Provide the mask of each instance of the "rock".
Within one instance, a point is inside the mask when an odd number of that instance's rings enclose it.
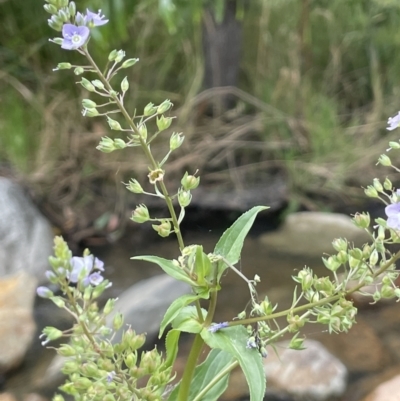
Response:
[[[10,277],[0,278],[0,323],[0,373],[8,371],[18,366],[21,362],[34,336],[36,327],[33,316],[33,305],[37,283],[36,279],[27,274],[22,272]]]
[[[44,397],[36,393],[29,393],[25,395],[24,394],[23,401],[47,401],[47,398]]]
[[[158,333],[161,322],[167,309],[174,300],[184,294],[190,293],[190,286],[184,282],[178,281],[165,274],[161,274],[139,282],[123,292],[116,303],[115,308],[115,312],[120,312],[126,317],[124,321],[126,325],[130,325],[137,333],[147,333],[147,339],[152,340]],[[112,325],[113,313],[107,319],[108,324]],[[117,333],[114,341],[119,341],[121,337]]]
[[[17,401],[17,398],[12,394],[8,392],[2,392],[4,393],[0,393],[0,401]]]
[[[25,271],[38,278],[40,282],[44,282],[45,278],[44,273],[48,266],[48,258],[52,253],[53,234],[50,225],[24,193],[21,187],[17,184],[5,178],[0,177],[0,277],[20,271]]]
[[[364,373],[379,371],[385,367],[390,362],[390,356],[382,343],[380,336],[378,336],[373,327],[368,324],[358,315],[357,322],[347,333],[342,333],[330,335],[326,332],[316,337],[329,351],[342,361],[350,372],[359,374]]]
[[[400,374],[393,378],[381,384],[373,391],[362,400],[364,401],[400,401]]]
[[[331,354],[327,350],[321,343],[311,340],[305,340],[306,350],[299,351],[288,349],[289,341],[284,341],[275,344],[279,357],[271,347],[268,356],[264,361],[264,367],[267,380],[267,397],[274,397],[278,399],[288,399],[314,401],[324,401],[339,397],[345,392],[347,383],[347,369],[340,361]],[[247,386],[243,374],[239,371],[234,371],[231,377],[228,389],[224,395],[224,399],[233,399],[246,396]]]
[[[336,238],[346,238],[349,242],[359,246],[369,241],[369,237],[366,232],[356,227],[353,223],[350,217],[342,214],[337,214],[321,212],[301,212],[292,214],[288,217],[283,225],[278,231],[262,235],[259,239],[262,244],[274,251],[297,255],[305,255],[311,257],[320,257],[324,253],[333,253],[332,241]]]

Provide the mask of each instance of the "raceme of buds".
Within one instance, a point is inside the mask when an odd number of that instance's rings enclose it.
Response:
[[[348,243],[346,239],[338,238],[332,242],[332,244],[335,250],[339,252],[340,251],[347,251]]]
[[[122,80],[121,85],[121,89],[124,94],[129,88],[129,83],[127,77],[126,77]]]
[[[122,128],[119,122],[115,120],[114,120],[107,116],[107,121],[109,125],[112,130],[122,130]]]
[[[157,111],[157,107],[152,103],[150,103],[146,105],[144,109],[144,116],[149,116],[154,115]]]
[[[375,178],[373,180],[373,185],[375,189],[379,192],[383,192],[384,191],[383,188],[382,184],[381,184],[379,179]]]
[[[364,191],[364,192],[368,197],[373,198],[377,198],[379,197],[378,192],[374,187],[370,185]]]
[[[368,228],[370,224],[370,218],[369,213],[358,213],[354,216],[353,220],[356,226],[360,228]],[[375,192],[376,192],[375,188],[372,187]]]
[[[92,109],[97,107],[97,104],[93,101],[89,99],[83,99],[82,102],[82,106],[87,109]]]
[[[90,81],[83,77],[82,78],[80,82],[80,83],[84,88],[90,92],[95,92],[95,87]]]
[[[105,88],[104,84],[100,80],[96,79],[90,82],[92,82],[92,83],[97,89],[104,90]]]
[[[171,231],[171,224],[169,220],[163,220],[160,225],[152,225],[152,228],[162,237],[167,237],[170,235]]]
[[[157,107],[157,114],[162,114],[169,110],[173,105],[169,99],[167,99]]]
[[[121,68],[128,68],[136,64],[139,60],[138,58],[131,58],[126,60],[122,63]]]
[[[378,161],[381,165],[386,166],[391,166],[392,164],[391,160],[387,155],[383,154],[379,157]]]
[[[197,188],[200,182],[200,177],[196,177],[193,175],[188,175],[187,171],[184,176],[181,180],[182,187],[186,190],[192,190]]]
[[[125,56],[125,51],[121,50],[118,50],[116,55],[115,60],[118,63],[122,61],[122,60]]]
[[[187,207],[191,202],[192,198],[190,191],[187,191],[181,188],[178,191],[178,201],[179,205],[183,208]]]
[[[392,190],[393,186],[391,181],[387,178],[386,177],[383,185],[386,191],[387,190]]]
[[[147,128],[145,123],[143,123],[138,126],[138,128],[139,134],[141,138],[145,141],[147,140],[147,134],[148,136]]]
[[[142,205],[137,206],[132,215],[131,220],[138,223],[143,223],[151,219],[150,218],[149,212],[147,208],[144,204],[140,204]]]
[[[80,75],[85,71],[84,68],[80,67],[76,67],[74,70],[74,74],[76,75]]]
[[[116,148],[114,144],[114,140],[108,137],[103,137],[100,142],[101,143],[95,148],[104,153],[110,153],[117,149]]]
[[[135,179],[131,179],[127,185],[126,186],[129,191],[135,193],[139,194],[144,192],[143,188],[142,187],[139,182]]]

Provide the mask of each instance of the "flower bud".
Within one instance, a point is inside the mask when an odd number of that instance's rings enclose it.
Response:
[[[86,109],[83,109],[82,111],[82,115],[89,118],[95,117],[99,115],[99,113],[97,109],[95,108],[90,108]]]
[[[126,77],[122,80],[121,85],[121,89],[124,94],[129,88],[129,83],[127,77]]]
[[[87,390],[92,385],[92,381],[89,379],[85,377],[79,377],[78,379],[73,382],[74,387],[79,390]]]
[[[198,186],[200,182],[200,177],[196,177],[193,175],[188,175],[187,171],[181,181],[182,186],[185,190],[189,190],[196,189]]]
[[[130,348],[134,351],[140,348],[144,345],[146,340],[146,336],[143,334],[138,334],[134,336],[133,336],[129,343]]]
[[[330,256],[328,259],[324,258],[322,258],[323,262],[328,269],[334,272],[341,266],[341,264],[335,256]]]
[[[298,282],[301,283],[302,287],[302,290],[305,291],[309,290],[312,287],[313,283],[313,279],[312,275],[308,269],[304,269],[298,272]]]
[[[183,208],[187,207],[191,202],[192,198],[190,191],[186,191],[181,188],[181,189],[178,190],[178,199],[179,205]]]
[[[184,140],[184,135],[183,137],[182,133],[175,133],[175,132],[171,135],[170,142],[170,150],[172,151],[180,147],[182,144]]]
[[[377,251],[375,249],[371,254],[369,259],[369,263],[373,266],[375,266],[377,263],[379,259],[379,256]]]
[[[145,141],[147,140],[147,128],[145,123],[143,123],[138,126],[138,128],[139,134],[141,138]]]
[[[116,149],[123,149],[127,147],[126,143],[125,142],[125,141],[120,138],[116,138],[114,141],[114,146],[115,144]]]
[[[157,109],[157,107],[155,107],[153,103],[149,103],[145,106],[144,111],[144,116],[150,116],[156,113]]]
[[[297,350],[301,350],[305,349],[303,344],[305,339],[299,338],[298,339],[296,334],[291,340],[289,344],[289,348],[292,349]]]
[[[115,120],[114,120],[107,116],[107,121],[109,125],[112,130],[122,130],[122,128],[119,122]]]
[[[379,192],[383,192],[383,187],[378,178],[374,178],[373,181],[373,185],[375,189]]]
[[[58,10],[57,9],[54,5],[50,4],[45,4],[44,7],[45,11],[51,14],[56,14]]]
[[[111,51],[108,57],[108,59],[110,62],[115,61],[115,60],[117,56],[117,50],[112,50],[114,51]]]
[[[162,131],[166,129],[170,126],[172,122],[172,118],[168,117],[166,117],[163,115],[160,116],[162,117],[157,117],[156,122],[157,126],[159,131]]]
[[[80,74],[84,73],[84,68],[82,67],[76,67],[74,70],[74,74],[77,75],[82,75]]]
[[[122,327],[124,320],[124,318],[122,314],[117,312],[113,319],[113,328],[116,332],[117,331]]]
[[[93,84],[88,80],[86,78],[82,77],[82,79],[80,83],[85,89],[91,92],[95,92],[95,88]]]
[[[64,357],[70,357],[76,355],[76,350],[71,345],[67,344],[63,344],[57,349],[58,354]]]
[[[42,336],[45,335],[49,341],[55,340],[63,336],[63,332],[53,327],[48,326],[43,329],[43,333]]]
[[[126,60],[122,63],[121,68],[128,68],[132,66],[138,62],[140,60],[137,58],[131,58]],[[125,57],[125,52],[124,55]]]
[[[58,15],[61,20],[65,23],[69,22],[70,17],[66,11],[62,9],[58,11]]]
[[[65,362],[61,370],[62,372],[63,373],[67,375],[77,372],[79,369],[79,364],[73,360],[69,360]]]
[[[364,192],[368,197],[373,198],[378,198],[379,196],[377,191],[374,187],[370,185],[364,191]]]
[[[52,291],[48,288],[44,286],[39,286],[36,291],[38,296],[42,298],[49,298],[53,296],[54,295]]]
[[[387,190],[392,190],[393,186],[391,181],[387,178],[386,178],[383,185],[386,191]]]
[[[82,102],[82,106],[87,109],[95,109],[97,106],[97,104],[93,101],[89,99],[83,99]]]
[[[388,285],[383,285],[381,289],[381,294],[382,298],[390,299],[394,297],[395,295],[395,291],[393,287]]]
[[[132,215],[131,220],[138,223],[143,223],[149,220],[150,220],[150,218],[149,213],[147,208],[144,204],[140,204],[142,205],[137,206]]]
[[[92,81],[92,83],[97,89],[104,90],[105,88],[105,87],[102,81],[101,81],[97,79],[96,79]]]
[[[142,187],[136,179],[131,179],[127,185],[126,186],[128,190],[134,193],[135,193],[139,194],[144,192],[143,188]]]
[[[157,114],[162,114],[169,110],[173,105],[169,99],[167,99],[157,107]]]
[[[76,13],[76,5],[74,1],[70,1],[68,7],[69,12],[71,17],[75,17]]]
[[[353,220],[356,226],[360,228],[368,228],[370,224],[370,218],[369,213],[358,213],[354,216]],[[372,187],[375,192],[376,192],[375,188]]]
[[[111,138],[107,137],[103,137],[100,142],[101,143],[95,148],[104,153],[110,153],[116,149],[114,145],[114,141]]]
[[[62,22],[58,21],[57,22],[54,18],[53,20],[54,14],[51,19],[48,19],[48,25],[53,29],[56,31],[61,32],[62,30],[62,26],[63,26]],[[61,44],[62,43],[62,39],[60,38],[61,39],[60,43],[56,43],[59,41],[53,40],[53,42],[57,44]],[[57,39],[59,38],[54,38]]]
[[[379,157],[378,162],[379,163],[384,166],[391,166],[392,164],[391,160],[387,155],[383,154]]]
[[[269,301],[267,297],[265,300],[260,303],[260,307],[264,315],[268,315],[272,314],[273,310],[273,307],[270,301]]]
[[[167,237],[170,235],[171,231],[171,224],[169,220],[163,220],[161,224],[159,225],[152,225],[152,228],[162,237]]]
[[[341,264],[345,264],[347,261],[348,260],[348,256],[346,252],[342,250],[342,251],[339,252],[336,256],[337,261]]]
[[[334,248],[337,252],[342,251],[347,251],[348,244],[346,239],[340,238],[336,238],[332,243],[332,244]]]
[[[137,360],[137,356],[133,353],[129,353],[124,360],[125,363],[128,368],[131,368],[136,365]]]
[[[56,394],[52,399],[52,401],[65,401],[63,396],[59,394]]]
[[[118,49],[117,54],[115,58],[115,61],[118,63],[122,61],[122,60],[125,56],[125,51],[121,50],[119,50]]]
[[[56,306],[60,308],[64,308],[65,306],[65,302],[61,297],[57,296],[54,296],[49,298]]]
[[[73,66],[70,63],[66,62],[61,62],[63,63],[58,63],[57,68],[56,66],[56,70],[70,69]]]

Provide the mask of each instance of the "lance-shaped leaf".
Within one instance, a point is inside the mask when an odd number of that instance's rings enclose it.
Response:
[[[199,317],[195,306],[187,306],[182,308],[179,313],[176,317],[172,322],[172,328],[185,332],[197,334],[203,329],[203,323],[199,321]],[[207,314],[207,310],[201,309],[203,316],[203,321]]]
[[[166,350],[166,355],[167,357],[165,362],[164,365],[166,368],[171,367],[175,361],[177,355],[178,349],[178,344],[181,332],[178,330],[170,330],[167,335],[166,338],[165,344]]]
[[[246,329],[242,326],[234,326],[212,333],[207,329],[203,329],[200,334],[207,345],[213,348],[221,349],[235,357],[239,364],[245,376],[249,387],[250,397],[250,401],[258,401],[263,399],[266,387],[266,381],[262,359],[260,354],[257,349],[251,348],[247,348],[247,344],[248,334]]]
[[[180,281],[183,281],[187,283],[192,286],[197,286],[197,284],[187,275],[185,271],[171,261],[160,257],[149,255],[141,256],[132,257],[131,259],[148,261],[149,262],[157,264],[162,268],[162,270],[170,276]]]
[[[195,399],[199,396],[201,392],[204,392],[199,401],[217,401],[219,398],[227,388],[230,371],[226,371],[234,361],[234,359],[232,355],[221,350],[213,349],[209,354],[204,362],[196,367],[190,389],[188,401],[191,401]],[[168,401],[177,401],[180,385],[178,384],[168,397]],[[210,388],[207,391],[207,386]]]
[[[244,241],[253,224],[256,217],[259,212],[268,209],[268,207],[260,206],[256,206],[251,209],[242,215],[234,222],[232,226],[225,231],[216,245],[214,250],[214,254],[223,256],[231,265],[235,264],[239,261]],[[218,281],[223,272],[228,266],[224,262],[219,262],[218,271]]]

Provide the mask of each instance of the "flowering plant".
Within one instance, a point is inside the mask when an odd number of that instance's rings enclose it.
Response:
[[[395,267],[400,252],[392,253],[386,248],[387,244],[400,243],[400,196],[387,177],[382,185],[378,178],[365,191],[367,196],[381,199],[386,205],[388,220],[376,219],[372,228],[369,213],[355,214],[353,223],[370,233],[371,242],[358,249],[343,238],[333,240],[335,254],[321,260],[332,275],[318,278],[309,267],[302,268],[293,279],[297,284],[291,308],[281,311],[266,298],[260,300],[255,289],[260,277],[247,278],[235,266],[239,260],[243,243],[258,213],[267,208],[262,206],[255,207],[242,215],[222,236],[211,253],[206,254],[200,244],[185,245],[180,226],[192,197],[191,192],[200,184],[200,177],[186,172],[176,193],[170,194],[163,180],[167,173],[165,166],[171,154],[183,144],[184,135],[173,132],[169,139],[169,152],[159,161],[152,153],[151,144],[172,125],[172,118],[166,115],[173,105],[168,99],[157,106],[150,102],[139,115],[131,112],[124,106],[124,98],[130,86],[125,76],[117,88],[111,82],[115,76],[138,62],[136,58],[125,59],[124,50],[112,50],[102,70],[91,56],[89,50],[91,31],[109,22],[100,12],[77,13],[75,2],[67,0],[46,0],[45,10],[52,15],[48,25],[63,36],[50,40],[64,49],[79,52],[88,61],[85,65],[58,64],[56,70],[73,69],[76,76],[94,72],[96,79],[81,77],[79,84],[89,92],[97,96],[96,100],[82,99],[83,115],[90,117],[105,117],[111,130],[122,132],[122,137],[102,138],[97,149],[106,153],[134,147],[144,152],[149,164],[149,182],[154,190],[146,193],[138,180],[132,178],[126,186],[129,191],[157,197],[166,203],[170,216],[152,217],[145,204],[138,205],[131,216],[135,223],[153,222],[152,228],[162,237],[176,235],[180,255],[177,259],[169,260],[153,255],[134,257],[156,264],[167,274],[190,285],[193,293],[179,297],[169,307],[160,326],[160,336],[172,325],[166,336],[166,356],[156,349],[138,354],[145,340],[144,335],[124,327],[122,314],[116,313],[110,328],[106,323],[106,316],[112,312],[116,300],[110,298],[102,310],[97,306],[97,299],[112,284],[102,277],[103,263],[86,251],[82,257],[74,257],[61,237],[55,238],[55,256],[50,258],[51,269],[47,274],[48,280],[59,286],[62,295],[57,296],[48,288],[39,286],[38,295],[49,299],[72,315],[76,322],[71,329],[64,331],[49,326],[43,330],[44,344],[64,336],[70,340],[58,347],[57,353],[68,358],[62,370],[69,378],[60,389],[78,400],[110,401],[130,399],[134,400],[205,401],[217,400],[226,389],[230,372],[239,365],[247,379],[251,401],[263,400],[266,384],[261,357],[267,357],[266,347],[287,333],[293,335],[289,347],[300,350],[304,347],[300,329],[308,322],[326,324],[330,333],[350,330],[358,310],[347,297],[354,292],[362,292],[364,285],[376,283],[376,290],[372,295],[373,302],[383,298],[400,298],[400,289],[394,284],[399,274]],[[249,286],[250,307],[227,322],[213,323],[223,273],[229,269],[239,275]],[[181,381],[172,387],[175,374],[173,368],[182,332],[194,334],[193,343]],[[205,361],[198,365],[198,358],[205,344],[212,348]],[[381,164],[395,168],[386,154],[379,158]],[[397,116],[389,120],[389,130],[397,127],[400,121]],[[287,323],[282,329],[276,322],[277,317],[286,317]],[[120,343],[113,341],[115,332],[124,329]],[[400,149],[400,143],[391,141],[389,149]],[[200,307],[200,300],[207,304],[206,308]],[[63,400],[62,395],[56,395],[55,400]],[[339,279],[339,270],[343,270],[343,278]],[[98,99],[106,99],[98,105]]]

